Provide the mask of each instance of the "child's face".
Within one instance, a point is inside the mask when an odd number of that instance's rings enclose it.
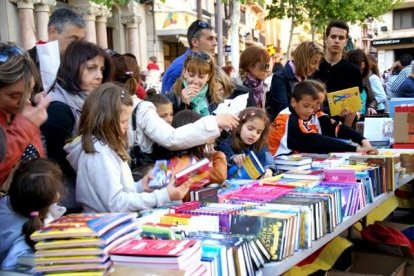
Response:
[[[247,145],[251,145],[257,142],[261,135],[265,127],[265,124],[262,119],[258,118],[253,118],[255,119],[250,120],[243,124],[243,125],[240,132],[240,137],[243,142]]]
[[[123,134],[125,134],[128,128],[129,124],[129,120],[131,117],[133,109],[133,107],[131,106],[122,105],[122,107],[120,117],[120,127]]]
[[[192,85],[196,86],[199,90],[203,87],[204,87],[207,82],[209,79],[209,74],[203,74],[196,72],[192,72],[185,69],[184,70],[183,76],[186,81],[187,81],[188,85]]]
[[[27,99],[22,99],[23,95],[25,95],[25,81],[23,80],[19,80],[19,81],[1,88],[0,89],[0,110],[1,110],[7,114],[15,115],[15,114],[19,113],[21,102],[22,100],[26,100]],[[32,82],[32,88],[33,86],[33,80]]]
[[[82,65],[83,69],[81,71],[81,80],[80,87],[83,91],[90,92],[94,91],[96,88],[102,84],[103,74],[103,72],[105,68],[105,64],[104,57],[102,56],[97,56],[87,61]]]
[[[309,120],[310,118],[320,106],[320,99],[314,99],[309,95],[303,95],[301,99],[297,102],[293,97],[291,100],[291,105],[301,120]]]
[[[320,110],[321,110],[323,102],[324,102],[325,98],[325,92],[319,92],[318,95],[318,104],[315,110],[314,111],[315,113]]]
[[[157,106],[157,112],[160,117],[166,122],[169,124],[171,124],[173,119],[173,108],[172,103],[167,103],[169,104],[161,104]]]

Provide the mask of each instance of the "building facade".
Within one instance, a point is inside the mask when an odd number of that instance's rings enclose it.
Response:
[[[374,38],[372,41],[372,46],[376,49],[378,56],[378,63],[380,71],[382,72],[392,67],[394,61],[404,54],[411,54],[414,58],[414,0],[406,0],[400,7],[384,15],[381,20],[375,22],[374,33]]]

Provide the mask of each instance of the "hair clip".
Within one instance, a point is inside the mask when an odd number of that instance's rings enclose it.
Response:
[[[39,216],[39,212],[37,211],[33,211],[31,212],[30,213],[30,217],[35,217]]]
[[[123,99],[125,95],[125,91],[123,89],[120,94],[121,99]]]
[[[133,72],[131,71],[126,71],[125,74],[129,76],[132,76],[133,74]]]

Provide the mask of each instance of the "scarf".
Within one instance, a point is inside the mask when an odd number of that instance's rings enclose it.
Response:
[[[208,107],[207,93],[208,91],[208,84],[206,84],[198,93],[197,95],[192,98],[190,102],[192,106],[192,110],[193,110],[203,116],[211,115],[210,114]],[[188,86],[187,80],[183,80],[183,84],[185,88],[186,87]]]
[[[248,73],[245,80],[244,79],[243,85],[251,89],[252,89],[253,95],[255,99],[256,103],[256,106],[261,107],[263,106],[263,100],[264,86],[264,82],[263,80],[259,80],[249,73]]]

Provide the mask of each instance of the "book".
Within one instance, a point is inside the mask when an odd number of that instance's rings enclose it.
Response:
[[[191,179],[191,189],[195,189],[200,188],[209,183],[210,179],[210,173],[211,163],[208,158],[203,158],[195,163],[180,171],[175,174],[176,186],[179,186],[185,182]]]
[[[277,169],[286,171],[295,170],[304,170],[311,169],[311,165],[309,162],[308,164],[296,165],[292,165],[276,164]]]
[[[109,253],[112,261],[117,262],[128,262],[152,264],[153,265],[170,264],[179,269],[183,268],[188,265],[189,259],[194,258],[195,253],[198,251],[201,257],[201,251],[200,242],[195,240],[152,240],[132,239],[113,249]]]
[[[313,169],[320,169],[333,168],[337,167],[342,164],[346,161],[345,157],[344,157],[330,156],[332,157],[320,158],[316,158],[318,157],[312,158],[312,162],[311,165]]]
[[[89,237],[99,237],[116,226],[125,222],[136,218],[136,213],[128,213],[112,213],[70,214],[59,218],[50,223],[49,225],[35,232],[31,236],[32,241],[38,241],[46,239],[59,238]]]
[[[352,169],[348,168],[329,168],[323,170],[325,177],[325,181],[330,182],[356,182],[356,171]]]
[[[340,115],[342,110],[346,108],[347,109],[352,112],[357,112],[361,110],[361,102],[360,95],[358,86],[346,89],[327,93],[327,98],[331,117],[332,116]]]
[[[157,160],[154,165],[152,172],[152,177],[148,184],[149,187],[152,188],[159,189],[167,186],[169,183],[172,175],[185,168],[195,163],[197,161],[192,157],[186,155],[181,157],[175,157],[168,160]]]
[[[291,165],[298,166],[302,165],[311,164],[312,162],[312,158],[308,157],[303,157],[302,155],[298,154],[295,154],[291,155],[284,155],[278,156],[274,158],[274,163],[277,165]]]
[[[247,179],[258,179],[265,171],[265,170],[263,166],[253,151],[250,151],[246,156],[244,162],[240,167],[236,164],[235,164],[229,168],[228,173],[228,178]]]
[[[324,174],[323,170],[318,169],[314,170],[315,169],[312,169],[308,170],[293,170],[282,173],[284,174],[284,178],[300,179],[304,179],[323,180],[324,178]]]

